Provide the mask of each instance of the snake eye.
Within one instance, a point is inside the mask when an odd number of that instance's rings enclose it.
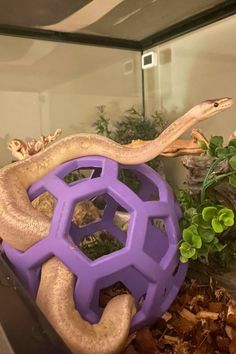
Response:
[[[219,105],[219,103],[215,102],[214,105],[214,107],[218,107]]]

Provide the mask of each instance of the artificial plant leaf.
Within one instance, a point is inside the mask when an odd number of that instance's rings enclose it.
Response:
[[[227,208],[222,208],[218,213],[218,217],[219,221],[223,221],[227,218],[234,219],[234,213],[231,209]]]
[[[202,216],[199,214],[197,214],[193,216],[192,218],[192,222],[194,225],[198,225],[202,222],[200,221],[203,221]]]
[[[187,257],[185,258],[190,258],[196,253],[196,249],[191,246],[191,245],[186,242],[183,242],[180,247],[179,249],[182,256]]]
[[[215,207],[209,206],[211,207],[205,207],[202,211],[202,216],[204,221],[206,221],[210,222],[213,218],[214,217],[217,215],[217,208]]]
[[[198,250],[198,254],[201,256],[207,256],[209,252],[209,244],[204,244],[203,242],[201,249]]]
[[[226,216],[234,218],[232,217],[234,217],[234,213],[232,209],[224,207],[222,208],[218,211],[219,216],[222,214]]]
[[[236,170],[236,156],[232,156],[229,161],[229,163],[232,169],[235,170]]]
[[[229,184],[234,187],[236,188],[236,175],[232,174],[234,175],[229,176]]]
[[[221,136],[214,136],[210,138],[209,145],[209,151],[211,156],[215,156],[215,151],[217,147],[222,147],[223,145],[223,137]]]
[[[236,139],[232,139],[232,141],[231,139],[228,145],[229,146],[235,147],[236,150]]]
[[[197,248],[195,249],[200,249],[202,245],[202,241],[201,237],[197,235],[193,235],[192,239],[192,243],[193,247]]]
[[[234,224],[234,219],[229,217],[225,217],[227,218],[224,218],[224,225],[228,227],[235,225]]]
[[[185,256],[180,256],[180,261],[183,263],[187,263],[188,262],[188,258],[184,257]]]
[[[198,235],[198,229],[196,225],[192,224],[188,227],[189,231],[193,234],[191,235]]]
[[[234,153],[232,154],[236,154],[236,147],[232,146],[228,146],[228,151],[230,154]]]
[[[215,150],[215,155],[220,158],[223,158],[227,156],[228,150],[227,148],[217,147]]]
[[[189,249],[189,250],[184,252],[184,256],[188,258],[192,258],[196,253],[196,249],[194,248],[193,248]]]
[[[213,218],[211,223],[212,225],[213,230],[217,233],[221,233],[225,230],[224,229],[222,225],[217,218]]]
[[[223,136],[212,136],[210,139],[209,143],[212,145],[216,146],[217,147],[222,147],[223,145]]]
[[[189,227],[183,230],[183,240],[189,243],[190,245],[192,242],[192,238],[194,234],[192,233],[194,232],[192,232],[190,227]]]
[[[184,252],[185,252],[185,249],[187,251],[191,248],[193,247],[187,242],[182,242],[179,249]]]
[[[192,224],[193,224],[197,226],[202,226],[200,227],[204,228],[208,229],[209,227],[211,228],[210,222],[207,222],[203,219],[201,214],[196,214],[198,215],[194,215],[192,218]]]
[[[215,237],[215,232],[212,228],[208,229],[199,228],[199,234],[203,242],[208,243],[212,242]]]
[[[191,219],[196,212],[196,209],[192,207],[188,208],[186,211],[185,209],[184,215],[187,220],[191,220]]]

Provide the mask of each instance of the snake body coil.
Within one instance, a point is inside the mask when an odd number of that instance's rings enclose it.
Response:
[[[157,138],[139,147],[123,146],[114,142],[107,138],[92,134],[80,134],[67,137],[55,143],[41,152],[33,156],[0,169],[0,237],[18,250],[24,251],[49,234],[50,220],[32,207],[27,194],[29,186],[62,163],[81,156],[98,155],[113,159],[123,164],[137,164],[146,162],[157,156],[183,133],[194,124],[230,107],[233,99],[223,98],[203,102],[193,108],[173,123]],[[74,277],[60,260],[53,258],[43,264],[39,290],[37,297],[37,303],[73,353],[80,354],[110,354],[119,353],[128,335],[131,321],[136,310],[133,298],[129,295],[121,295],[111,300],[107,306],[99,323],[92,325],[82,319],[75,307],[73,299]]]

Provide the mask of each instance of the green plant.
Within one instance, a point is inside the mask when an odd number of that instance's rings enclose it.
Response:
[[[122,144],[129,144],[133,140],[139,139],[144,140],[151,140],[156,138],[163,130],[165,126],[163,117],[161,113],[156,112],[149,118],[145,117],[142,113],[138,112],[133,106],[125,112],[125,116],[120,121],[116,122],[115,127],[114,136],[114,140]]]
[[[227,146],[223,146],[223,136],[213,136],[210,140],[208,146],[205,142],[204,145],[200,142],[201,145],[206,154],[210,155],[213,159],[203,182],[201,190],[201,203],[203,203],[205,199],[206,194],[206,190],[211,186],[217,183],[226,178],[231,186],[236,187],[236,139],[231,140]],[[216,169],[222,162],[226,163],[228,168],[227,167],[227,172],[220,173],[216,173]]]
[[[88,237],[80,243],[80,248],[81,250],[89,259],[94,260],[98,258],[111,253],[119,250],[123,248],[123,244],[116,240],[113,235],[108,232],[104,231],[99,231],[94,233]]]
[[[212,160],[201,187],[200,195],[193,195],[187,190],[179,190],[177,196],[183,211],[183,217],[180,223],[182,231],[182,240],[180,241],[179,248],[182,262],[198,259],[206,263],[220,259],[222,264],[226,264],[231,259],[236,258],[236,240],[235,247],[230,247],[231,241],[222,240],[222,234],[234,225],[234,212],[230,209],[222,205],[218,205],[217,202],[206,198],[206,193],[208,188],[226,179],[231,186],[236,187],[236,139],[230,141],[228,145],[224,146],[223,137],[219,136],[212,136],[208,144],[204,141],[199,141],[199,144],[206,155],[210,156]],[[164,128],[164,122],[162,116],[157,112],[149,119],[145,118],[143,115],[133,108],[127,111],[125,117],[120,121],[116,123],[114,129],[110,129],[109,120],[106,116],[105,107],[101,106],[99,113],[99,117],[95,124],[97,133],[107,136],[122,144],[127,144],[136,139],[151,140],[158,136]],[[120,179],[131,188],[136,191],[140,188],[137,178],[128,171],[120,171]],[[158,171],[159,163],[159,159],[157,158],[149,162],[152,168]],[[225,168],[218,168],[224,163]]]
[[[191,259],[198,259],[204,262],[214,264],[220,264],[228,267],[229,262],[236,259],[236,241],[224,238],[225,231],[234,225],[234,212],[226,206],[217,204],[214,194],[209,194],[206,199],[207,189],[226,180],[231,186],[236,187],[236,139],[232,140],[225,146],[222,136],[212,136],[208,143],[201,141],[198,142],[205,154],[211,157],[211,162],[202,184],[200,194],[194,196],[188,191],[179,191],[178,198],[183,210],[183,218],[180,224],[182,228],[182,238],[179,248],[182,262],[186,262]]]
[[[109,128],[109,123],[110,119],[106,117],[106,115],[105,106],[103,105],[99,106],[97,108],[99,115],[98,119],[96,120],[94,124],[96,133],[100,135],[112,138],[112,132]]]
[[[197,200],[196,198],[190,191],[182,189],[180,189],[176,192],[176,196],[181,207],[183,211],[183,216],[181,220],[181,227],[182,229],[190,225],[192,217],[196,212],[197,204]]]
[[[121,144],[128,144],[135,140],[141,139],[142,140],[151,140],[156,138],[163,130],[165,126],[164,120],[162,114],[156,111],[150,118],[146,118],[143,114],[139,112],[133,107],[125,112],[125,116],[119,121],[115,123],[113,129],[110,128],[110,120],[107,116],[105,106],[97,106],[99,116],[98,117],[94,124],[96,133],[110,138],[117,142]],[[126,170],[121,170],[120,173],[119,178],[123,183],[127,185],[136,192],[140,189],[140,183],[136,176],[130,171]],[[148,162],[148,165],[151,166],[154,170],[159,171],[161,163],[159,157],[158,157]]]
[[[232,210],[223,206],[219,205],[205,205],[204,207],[200,207],[193,212],[192,218],[189,226],[183,229],[182,240],[179,248],[181,256],[180,260],[184,263],[191,259],[195,260],[199,258],[203,260],[207,263],[209,262],[209,254],[222,251],[226,246],[220,243],[219,237],[222,232],[230,227],[234,224],[234,214]]]
[[[74,170],[64,177],[64,182],[68,184],[72,183],[80,179],[86,178],[85,177],[85,175],[78,170]]]
[[[223,244],[224,246],[223,250],[220,252],[215,253],[209,256],[209,262],[216,270],[220,271],[224,270],[225,271],[230,271],[234,266],[236,258],[236,240],[225,240]]]

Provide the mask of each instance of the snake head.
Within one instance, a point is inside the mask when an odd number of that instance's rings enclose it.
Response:
[[[190,112],[189,113],[193,114],[194,118],[198,121],[202,121],[214,115],[231,107],[233,103],[233,102],[232,98],[225,97],[225,98],[212,99],[204,101],[198,105],[192,108]]]

